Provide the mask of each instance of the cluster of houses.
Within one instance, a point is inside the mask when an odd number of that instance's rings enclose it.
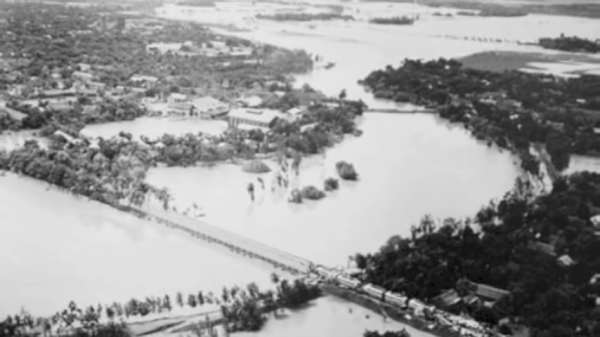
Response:
[[[15,108],[38,108],[62,112],[72,110],[75,103],[82,102],[81,98],[87,98],[82,101],[88,103],[83,105],[83,111],[89,111],[94,108],[93,103],[98,101],[101,97],[110,98],[116,100],[124,98],[129,98],[143,96],[147,90],[155,86],[158,82],[158,78],[152,76],[138,75],[133,75],[125,85],[112,88],[107,88],[106,84],[99,81],[99,75],[94,66],[80,62],[71,76],[72,86],[65,89],[65,79],[58,73],[53,73],[53,78],[56,84],[56,88],[52,89],[30,88],[25,85],[14,85],[9,87],[6,93],[9,99],[16,102]]]
[[[448,290],[433,299],[433,303],[439,308],[449,311],[460,311],[461,308],[468,307],[473,308],[483,306],[490,308],[494,307],[498,301],[509,294],[508,291],[480,283],[473,282],[466,279],[458,281],[455,289]]]
[[[180,116],[198,117],[204,119],[226,119],[230,127],[239,129],[268,128],[272,126],[277,119],[292,122],[300,118],[304,113],[308,111],[308,108],[303,106],[295,107],[286,111],[271,109],[260,108],[263,100],[257,96],[244,97],[232,103],[226,103],[210,96],[195,98],[179,93],[172,93],[167,99],[167,113]]]
[[[253,47],[228,45],[225,41],[217,40],[211,40],[196,45],[192,41],[187,41],[183,43],[161,43],[151,44],[146,47],[149,52],[170,53],[185,56],[203,56],[210,57],[227,56],[248,57],[253,54]]]

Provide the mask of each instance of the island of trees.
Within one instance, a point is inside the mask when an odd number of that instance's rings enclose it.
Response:
[[[373,18],[369,20],[370,23],[386,25],[412,25],[415,21],[415,19],[403,16],[404,17],[391,17],[387,18],[385,17],[377,18]]]
[[[388,67],[373,72],[361,83],[371,90],[376,97],[436,108],[441,117],[463,124],[478,138],[511,150],[521,157],[523,169],[535,175],[539,174],[539,162],[530,149],[535,145],[541,145],[549,155],[555,168],[560,171],[568,167],[570,154],[595,155],[600,153],[600,137],[594,130],[595,126],[600,126],[600,76],[586,75],[575,78],[563,79],[548,75],[529,74],[516,71],[498,73],[464,68],[459,61],[441,59],[432,61],[406,60],[398,68]]]
[[[539,39],[539,45],[547,49],[552,49],[573,52],[591,53],[595,54],[600,52],[600,43],[588,39],[580,38],[575,36],[569,37],[562,35],[560,37],[554,38],[543,38]]]
[[[318,21],[341,20],[354,20],[353,16],[336,13],[278,13],[276,14],[257,14],[255,18],[275,21]]]

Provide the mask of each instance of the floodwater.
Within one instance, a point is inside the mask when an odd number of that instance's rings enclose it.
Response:
[[[310,308],[292,312],[287,311],[285,316],[269,320],[261,331],[254,333],[237,333],[233,336],[240,337],[277,336],[294,337],[330,337],[334,336],[347,337],[361,337],[365,330],[371,330],[386,331],[391,330],[395,331],[405,328],[414,337],[428,337],[432,335],[390,320],[385,321],[382,317],[357,305],[329,296],[315,301]]]
[[[254,281],[263,288],[270,286],[270,270],[265,266],[259,266],[248,261],[213,248],[191,238],[152,222],[144,221],[101,204],[72,196],[54,189],[49,189],[49,185],[11,174],[0,177],[0,270],[0,317],[18,312],[22,306],[35,315],[48,315],[65,308],[71,299],[80,305],[95,305],[99,303],[125,302],[132,298],[144,299],[148,296],[171,296],[173,304],[175,294],[180,291],[186,294],[212,291],[219,296],[223,286],[244,285]]]
[[[206,216],[206,221],[315,261],[333,266],[346,264],[351,253],[374,251],[393,234],[407,235],[411,226],[427,213],[437,218],[472,216],[482,205],[508,191],[519,173],[513,157],[474,140],[460,127],[424,114],[366,114],[359,123],[365,134],[359,138],[350,137],[325,154],[304,159],[299,177],[291,182],[293,186],[322,185],[323,178],[334,175],[334,163],[341,159],[353,162],[360,175],[360,182],[342,182],[340,191],[329,194],[325,200],[297,205],[287,204],[284,190],[270,191],[271,176],[265,175],[267,192],[257,188],[257,202],[250,202],[245,186],[256,177],[242,172],[239,166],[221,165],[211,168],[159,168],[149,173],[151,183],[169,187],[183,209],[195,202]],[[234,256],[228,255],[155,224],[139,220],[107,207],[53,190],[48,191],[45,184],[8,175],[0,179],[0,268],[0,316],[18,311],[22,306],[39,315],[50,314],[66,305],[71,299],[82,305],[128,300],[132,297],[154,296],[201,290],[219,292],[223,285],[244,284],[253,281],[265,287],[269,284],[270,270]],[[421,21],[410,27],[368,25],[364,22],[320,23],[313,29],[309,24],[285,24],[248,21],[259,28],[242,36],[287,47],[300,48],[323,56],[326,62],[336,62],[336,67],[297,77],[299,86],[306,82],[328,94],[336,95],[345,88],[350,98],[360,98],[373,107],[391,105],[373,100],[356,82],[374,69],[397,64],[404,58],[456,57],[487,50],[510,50],[541,51],[534,47],[456,40],[442,35],[473,36],[528,40],[560,34],[589,36],[598,30],[595,22],[587,19],[538,16],[522,18],[439,18],[423,15]],[[400,325],[383,323],[373,315],[366,320],[366,311],[333,298],[323,298],[309,309],[289,314],[288,318],[269,321],[263,332],[243,336],[358,336],[366,329],[398,329]],[[205,121],[141,120],[85,128],[86,134],[110,136],[122,131],[153,137],[165,132],[180,134],[213,130]],[[209,13],[205,16],[227,18],[223,10],[219,16]],[[196,20],[176,13],[168,16]],[[375,10],[393,13],[389,7]]]
[[[477,142],[461,128],[426,114],[366,114],[360,124],[364,134],[360,137],[350,137],[324,154],[304,159],[299,177],[292,176],[290,188],[311,185],[323,188],[323,181],[328,177],[337,177],[334,164],[341,159],[354,164],[360,176],[359,182],[342,182],[340,189],[318,202],[308,201],[301,205],[287,203],[287,192],[273,183],[277,165],[269,163],[274,170],[261,176],[265,182],[265,190],[261,189],[255,175],[243,172],[237,165],[219,165],[214,167],[160,168],[151,170],[148,175],[149,182],[155,185],[168,187],[175,198],[178,209],[182,210],[196,203],[205,215],[205,221],[325,265],[334,266],[346,264],[348,256],[358,252],[370,252],[376,250],[392,235],[409,235],[410,225],[418,222],[423,215],[431,214],[437,217],[463,217],[472,215],[491,199],[499,197],[511,188],[518,172],[507,152],[502,153]],[[256,186],[256,201],[252,203],[245,187],[252,181]]]
[[[157,138],[165,134],[171,134],[177,136],[181,136],[187,133],[191,133],[195,134],[201,132],[212,135],[220,135],[227,127],[227,122],[218,120],[185,119],[180,117],[166,118],[153,118],[145,117],[131,121],[106,123],[86,126],[81,132],[88,137],[98,137],[109,138],[117,135],[122,131],[130,133],[136,139],[143,135],[147,136],[151,139]]]

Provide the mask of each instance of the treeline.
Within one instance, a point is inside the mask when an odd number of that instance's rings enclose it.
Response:
[[[380,18],[373,18],[369,20],[370,23],[388,25],[411,25],[413,24],[415,20],[408,17],[392,17],[388,18],[382,17]]]
[[[532,329],[532,337],[596,336],[600,334],[600,312],[596,304],[600,296],[600,278],[593,277],[600,272],[600,230],[591,219],[600,212],[600,175],[587,172],[556,180],[551,193],[533,198],[529,184],[519,183],[515,191],[508,194],[499,203],[492,203],[478,212],[474,220],[459,221],[448,219],[438,225],[429,217],[424,218],[418,226],[412,226],[412,238],[392,237],[377,253],[356,256],[355,260],[362,270],[365,281],[427,301],[450,289],[455,289],[460,293],[459,281],[465,278],[510,291],[509,295],[502,298],[493,306],[469,306],[459,309],[470,313],[475,319],[488,324],[498,324],[500,319],[507,318],[512,322],[524,324]]]
[[[596,53],[600,52],[600,43],[590,40],[574,36],[572,37],[568,37],[561,35],[560,37],[554,38],[543,38],[539,39],[539,45],[547,49],[552,49],[573,52]]]
[[[85,196],[100,202],[113,205],[123,200],[138,205],[145,201],[146,197],[153,196],[166,204],[169,198],[168,191],[156,188],[144,182],[146,172],[154,163],[148,149],[135,142],[124,142],[118,139],[102,140],[93,146],[87,141],[79,140],[68,147],[66,139],[53,136],[51,141],[50,148],[43,148],[35,141],[27,141],[24,146],[10,152],[0,151],[0,170],[10,171],[44,181],[77,195]]]
[[[411,335],[404,329],[397,331],[386,331],[382,333],[381,333],[377,331],[371,331],[367,330],[363,335],[363,337],[410,337]]]
[[[16,131],[22,129],[41,129],[42,135],[50,135],[54,131],[60,128],[56,125],[64,126],[76,131],[83,129],[86,125],[112,122],[119,121],[130,121],[143,116],[147,115],[147,110],[137,101],[130,99],[115,99],[103,98],[94,102],[90,109],[84,110],[84,104],[90,104],[89,98],[79,96],[78,100],[71,104],[69,109],[56,110],[49,106],[47,101],[40,100],[38,106],[25,105],[16,100],[7,101],[7,107],[24,113],[26,117],[19,121],[6,117],[6,121],[13,121],[10,123],[3,124],[0,118],[0,133],[5,130],[9,130]]]
[[[276,21],[317,21],[340,20],[354,20],[353,16],[336,13],[278,13],[270,15],[264,14],[257,14],[255,18]]]
[[[474,135],[502,147],[511,149],[523,159],[523,168],[537,175],[539,166],[529,152],[530,144],[544,143],[558,171],[568,167],[570,154],[600,154],[600,138],[594,131],[594,126],[600,126],[600,108],[600,76],[587,75],[576,78],[562,79],[547,75],[530,74],[514,71],[501,73],[463,68],[459,61],[440,59],[432,61],[406,60],[397,68],[388,67],[373,72],[360,82],[371,90],[376,97],[437,108],[441,116],[455,122],[460,122],[472,131]]]
[[[244,288],[239,287],[223,288],[221,294],[199,292],[187,295],[179,292],[172,299],[169,295],[139,299],[133,298],[126,303],[99,304],[80,309],[74,302],[70,302],[67,308],[48,318],[34,318],[25,311],[17,315],[8,316],[0,325],[0,337],[29,336],[43,335],[48,336],[57,335],[111,337],[125,337],[130,335],[125,323],[131,317],[143,317],[153,314],[168,314],[175,308],[212,306],[221,310],[222,318],[218,322],[225,325],[228,331],[258,331],[263,325],[268,314],[286,308],[298,308],[321,295],[319,287],[308,285],[299,280],[292,282],[280,279],[276,274],[272,274],[272,280],[276,287],[276,291],[261,291],[256,284],[250,283]]]

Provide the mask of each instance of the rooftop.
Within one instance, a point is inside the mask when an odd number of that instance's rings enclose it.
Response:
[[[451,289],[441,294],[434,299],[434,301],[438,302],[442,302],[445,306],[451,306],[456,304],[460,302],[462,300],[461,299],[458,293],[453,289]]]
[[[489,299],[498,300],[505,296],[509,294],[509,291],[508,291],[483,284],[477,284],[477,288],[476,293],[478,296],[483,297]]]
[[[228,115],[231,118],[237,118],[251,121],[255,121],[261,123],[268,124],[277,118],[281,118],[281,112],[277,110],[267,109],[257,109],[241,108],[231,109]]]

